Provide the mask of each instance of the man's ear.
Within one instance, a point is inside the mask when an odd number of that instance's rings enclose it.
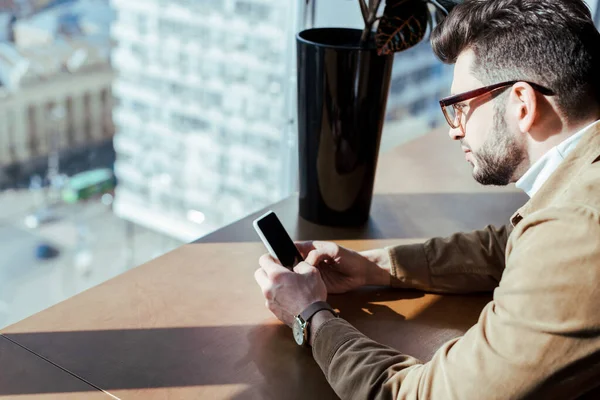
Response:
[[[537,118],[538,109],[537,96],[535,90],[527,83],[523,82],[519,82],[512,86],[509,103],[513,114],[512,116],[518,124],[521,132],[525,133],[530,131]]]

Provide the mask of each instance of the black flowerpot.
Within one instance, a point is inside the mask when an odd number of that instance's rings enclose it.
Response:
[[[298,66],[298,105],[300,198],[299,211],[302,218],[318,224],[336,226],[360,226],[368,220],[372,198],[374,180],[390,82],[393,60],[393,55],[377,56],[375,48],[359,48],[361,30],[337,28],[307,29],[297,34]]]

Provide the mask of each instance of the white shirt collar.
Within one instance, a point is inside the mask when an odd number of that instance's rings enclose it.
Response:
[[[599,119],[581,130],[550,150],[541,158],[535,163],[530,168],[516,183],[516,187],[527,193],[532,198],[558,167],[567,156],[577,145],[583,136],[590,130],[600,123]]]

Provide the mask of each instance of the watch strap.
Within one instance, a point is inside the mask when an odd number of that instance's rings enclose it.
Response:
[[[327,302],[319,301],[312,304],[305,309],[300,315],[300,316],[303,321],[307,322],[318,312],[323,310],[327,310],[331,312],[334,316],[338,317],[337,313]]]

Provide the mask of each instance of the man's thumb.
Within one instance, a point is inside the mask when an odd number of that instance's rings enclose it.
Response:
[[[311,265],[315,266],[322,260],[322,256],[319,250],[313,250],[311,251],[310,251],[305,260],[305,262]]]
[[[331,257],[336,257],[339,250],[339,246],[336,244],[332,242],[320,241],[314,241],[313,244],[314,248],[319,251],[319,252],[327,255]]]

